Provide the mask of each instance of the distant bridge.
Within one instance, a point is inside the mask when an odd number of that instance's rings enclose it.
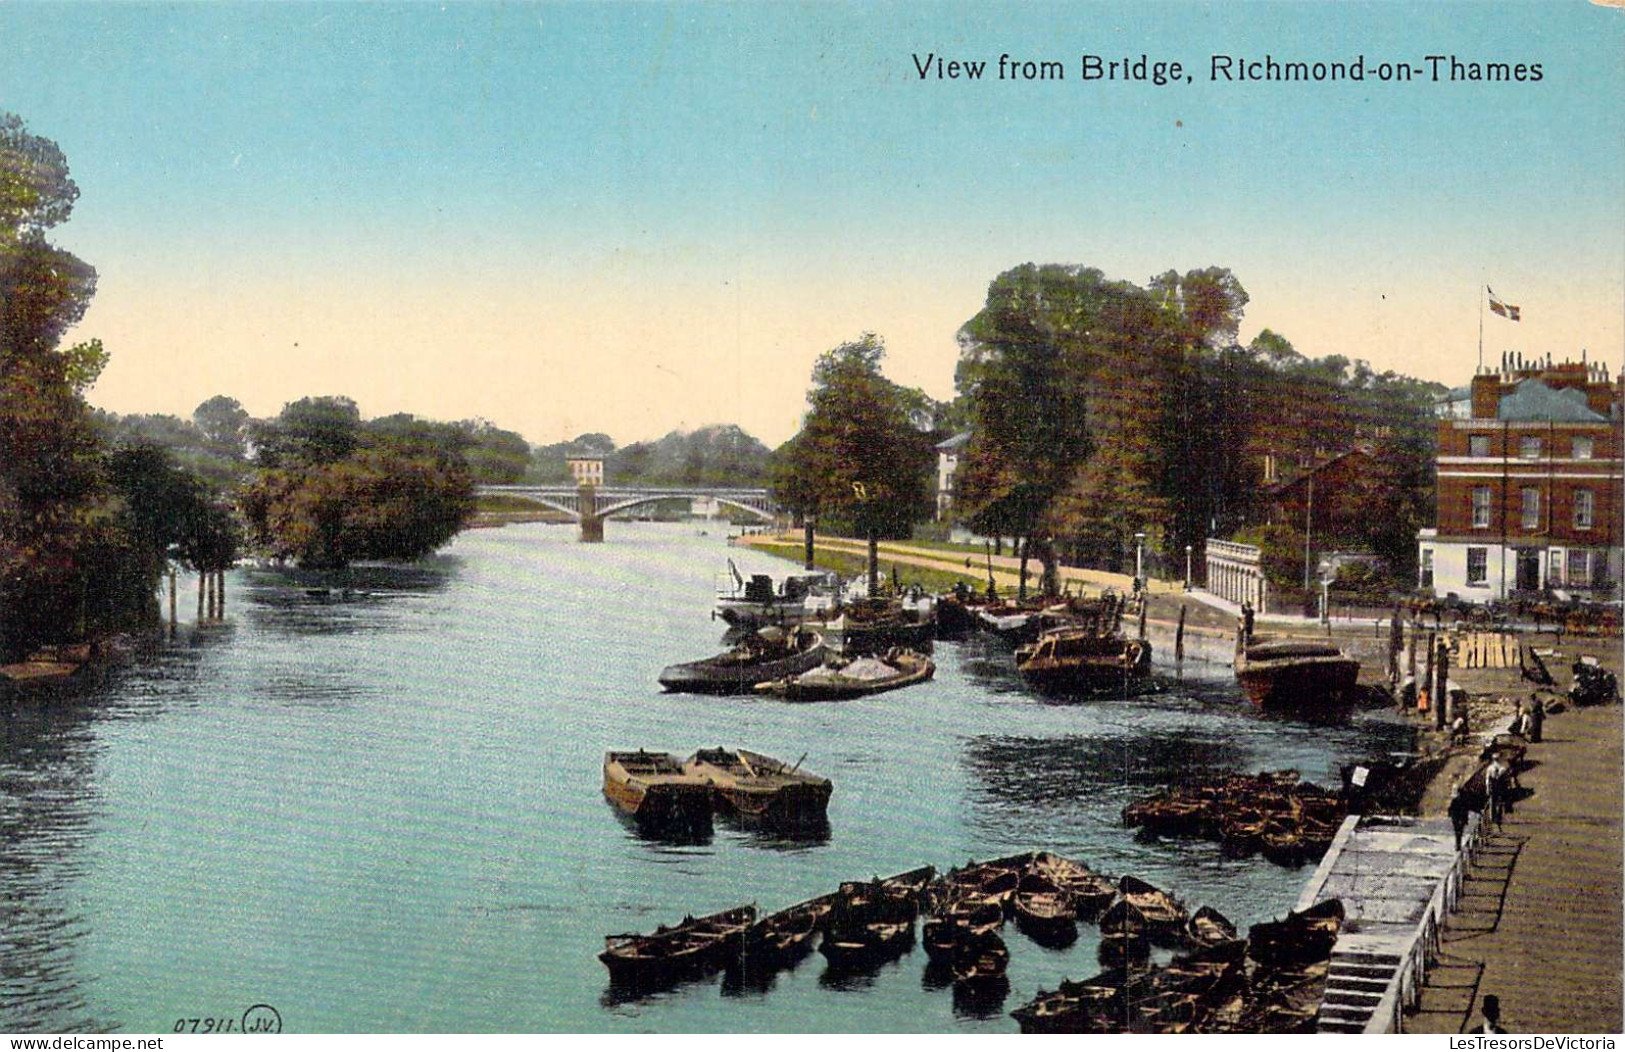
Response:
[[[780,510],[763,488],[639,486],[579,487],[572,484],[522,485],[483,485],[476,488],[478,496],[503,496],[523,499],[566,515],[581,523],[583,540],[602,540],[602,521],[609,516],[641,506],[668,500],[707,500],[751,514],[765,522],[774,522]]]

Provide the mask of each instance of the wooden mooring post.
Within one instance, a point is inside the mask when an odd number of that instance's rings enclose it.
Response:
[[[1447,640],[1440,639],[1438,646],[1438,655],[1436,665],[1436,699],[1433,712],[1435,729],[1442,730],[1446,726],[1447,706],[1450,704],[1448,686],[1449,649]]]
[[[1419,684],[1419,690],[1428,692],[1430,706],[1438,705],[1439,701],[1433,694],[1433,688],[1436,650],[1435,633],[1429,631],[1427,640],[1426,665],[1425,675]]]
[[[1184,639],[1187,607],[1183,602],[1180,607],[1178,621],[1176,629],[1175,648],[1176,670],[1181,669],[1184,655]]]

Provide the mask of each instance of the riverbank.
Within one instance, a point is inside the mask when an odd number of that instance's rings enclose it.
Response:
[[[1234,657],[1238,615],[1199,592],[1187,592],[1181,583],[1153,579],[1146,582],[1147,602],[1146,630],[1157,666],[1173,668],[1180,649],[1184,659],[1229,667]],[[961,580],[978,589],[986,587],[990,571],[1000,594],[1014,595],[1019,585],[1020,560],[1011,556],[969,555],[906,542],[881,542],[877,547],[883,576],[889,577],[892,566],[898,568],[904,584],[911,582],[910,569],[917,570],[919,583],[933,590],[945,591]],[[1387,633],[1381,626],[1361,621],[1333,621],[1328,627],[1304,618],[1277,618],[1259,625],[1276,637],[1329,639],[1362,661],[1362,683],[1385,682]],[[819,535],[815,539],[815,565],[848,575],[866,559],[866,541]],[[1133,589],[1133,576],[1063,565],[1058,571],[1063,586],[1096,593],[1109,588],[1126,594]],[[733,541],[801,562],[805,548],[801,533],[762,533],[737,537]],[[1029,566],[1029,589],[1037,585],[1036,561]]]

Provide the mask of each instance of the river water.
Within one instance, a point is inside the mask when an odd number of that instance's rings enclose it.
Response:
[[[1246,924],[1284,913],[1310,874],[1257,859],[1229,860],[1206,841],[1140,843],[1116,819],[1124,805],[1177,777],[1204,771],[1297,768],[1306,778],[1334,783],[1338,765],[1408,747],[1409,730],[1378,713],[1327,726],[1259,716],[1217,668],[1147,698],[1053,705],[1024,693],[1007,650],[987,642],[939,643],[934,682],[872,699],[823,706],[662,694],[654,680],[662,665],[715,652],[721,625],[708,619],[715,577],[731,556],[743,572],[783,572],[789,565],[684,526],[611,522],[604,545],[576,544],[573,528],[530,525],[469,532],[428,563],[320,576],[245,570],[230,575],[228,624],[183,633],[70,704],[17,706],[0,723],[0,1031],[82,1030],[173,1031],[180,1019],[240,1019],[251,1005],[273,1005],[288,1031],[1014,1031],[1008,1011],[1057,981],[1096,973],[1093,927],[1066,951],[1042,949],[1008,927],[1010,994],[995,1010],[973,1010],[925,981],[921,949],[862,979],[832,980],[816,953],[763,989],[736,989],[716,978],[638,1000],[613,996],[596,956],[604,937],[754,900],[766,911],[833,889],[840,881],[1048,846],[1115,875],[1131,871]],[[677,846],[640,839],[600,796],[603,751],[639,747],[683,753],[714,744],[744,746],[792,761],[834,780],[827,838],[795,842],[719,826],[708,843]]]

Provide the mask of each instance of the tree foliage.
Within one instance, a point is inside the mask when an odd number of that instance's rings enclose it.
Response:
[[[1182,561],[1184,545],[1200,549],[1208,535],[1225,536],[1259,518],[1265,458],[1290,468],[1361,442],[1381,446],[1373,455],[1380,464],[1355,498],[1380,514],[1362,516],[1359,544],[1382,553],[1400,572],[1414,555],[1414,534],[1429,512],[1433,437],[1427,399],[1436,389],[1337,355],[1308,360],[1280,335],[1266,329],[1245,349],[1234,342],[1248,297],[1236,275],[1221,267],[1164,272],[1142,286],[1107,279],[1094,268],[1028,264],[1002,274],[990,284],[986,305],[962,330],[956,384],[973,432],[956,476],[956,515],[981,533],[1053,540],[1079,562],[1120,570],[1132,565],[1135,533],[1143,532],[1168,566]]]
[[[428,555],[451,539],[473,513],[473,481],[465,465],[388,449],[368,449],[341,460],[301,462],[264,470],[244,491],[239,502],[256,542],[272,555],[313,567],[340,567],[357,560],[413,560]]]
[[[844,525],[862,536],[907,537],[914,522],[929,516],[933,501],[929,479],[933,458],[929,434],[914,426],[909,413],[922,405],[924,395],[898,386],[881,374],[884,345],[872,332],[824,353],[815,364],[801,431],[772,454],[769,484],[777,501],[798,514]]]

